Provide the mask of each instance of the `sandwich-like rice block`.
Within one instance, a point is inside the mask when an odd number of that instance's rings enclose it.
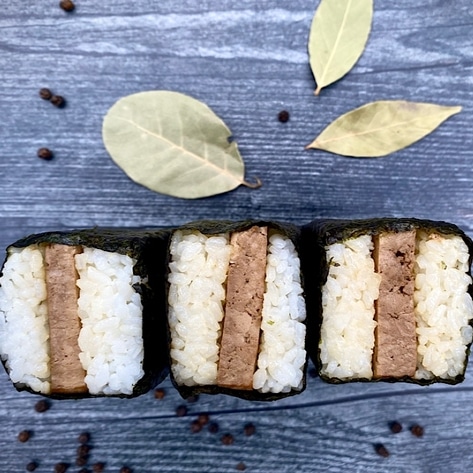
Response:
[[[320,315],[310,328],[310,340],[320,340],[315,344],[311,341],[311,355],[317,363],[321,377],[332,382],[360,380],[405,380],[426,384],[437,381],[454,384],[463,381],[473,333],[472,327],[473,313],[470,268],[473,243],[458,227],[444,222],[410,219],[376,219],[355,221],[326,221],[314,222],[303,229],[304,248],[308,252],[305,267],[310,274],[307,278],[320,287],[320,292],[307,303]],[[319,268],[319,276],[314,272],[314,268]]]
[[[159,232],[108,230],[85,230],[73,232],[40,234],[31,236],[17,242],[8,248],[0,282],[0,354],[8,374],[17,388],[57,397],[81,397],[93,395],[131,396],[140,394],[155,386],[165,374],[167,362],[166,357],[164,277],[163,273],[167,242],[167,232]]]
[[[174,232],[171,239],[168,281],[168,317],[170,340],[171,373],[174,383],[184,397],[199,392],[222,392],[251,399],[272,399],[300,392],[304,387],[304,369],[306,362],[305,339],[305,308],[298,255],[295,244],[299,240],[296,227],[260,222],[229,223],[225,222],[203,222],[189,225]]]

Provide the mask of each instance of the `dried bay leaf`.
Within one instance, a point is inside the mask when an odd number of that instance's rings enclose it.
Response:
[[[236,143],[231,140],[231,132],[221,119],[205,104],[191,97],[177,92],[167,91],[149,91],[131,95],[118,100],[110,109],[104,118],[102,134],[105,147],[117,165],[134,181],[154,191],[181,198],[192,199],[210,196],[230,191],[241,185],[254,188],[259,187],[261,183],[251,184],[244,180],[244,164]]]
[[[420,103],[404,101],[379,101],[366,104],[339,117],[324,129],[320,135],[310,144],[306,148],[320,149],[341,155],[353,157],[378,157],[385,156],[408,146],[421,139],[433,131],[443,122],[451,116],[460,112],[462,108],[458,106],[452,107],[426,103]]]
[[[321,89],[338,80],[351,70],[360,57],[365,47],[371,27],[373,12],[373,0],[321,0],[311,25],[308,47],[311,67],[317,84],[316,95],[320,93]]]

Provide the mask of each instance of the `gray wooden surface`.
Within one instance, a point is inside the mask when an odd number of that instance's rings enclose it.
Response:
[[[269,218],[302,224],[316,217],[413,216],[455,222],[473,236],[473,158],[471,125],[473,116],[473,7],[470,0],[400,0],[393,2],[376,0],[373,30],[363,56],[351,74],[316,97],[306,51],[309,28],[318,1],[222,0],[103,1],[77,0],[76,12],[66,15],[54,1],[9,1],[0,6],[0,251],[19,237],[40,231],[93,226],[169,226],[201,218]],[[473,470],[473,375],[470,367],[465,383],[456,387],[440,385],[424,388],[403,384],[359,384],[331,386],[309,377],[307,390],[299,396],[269,404],[247,402],[223,396],[201,396],[185,417],[176,417],[175,410],[182,402],[167,380],[165,398],[157,401],[152,393],[133,400],[103,399],[52,402],[49,412],[35,413],[36,396],[16,393],[3,372],[0,376],[0,472],[22,472],[30,460],[39,462],[38,472],[52,472],[57,461],[70,463],[69,472],[81,469],[74,465],[78,434],[84,430],[92,434],[90,465],[103,460],[106,472],[118,472],[125,463],[135,472],[232,472],[241,461],[249,472],[441,472]],[[187,93],[207,103],[230,127],[245,159],[247,179],[257,176],[264,182],[260,190],[241,188],[224,195],[196,201],[179,200],[153,193],[133,183],[112,163],[101,142],[101,125],[104,114],[117,99],[130,93],[155,89],[170,89]],[[334,118],[355,107],[378,99],[404,99],[463,106],[463,111],[422,141],[387,158],[376,160],[349,159],[302,149]],[[207,412],[220,426],[220,433],[190,433],[189,424],[199,412]],[[39,87],[48,87],[67,98],[67,107],[58,110],[38,97]],[[55,151],[55,159],[47,163],[35,157],[37,148],[45,146]],[[424,438],[415,438],[407,429],[415,422],[426,428]],[[392,419],[403,423],[404,431],[394,436],[387,426]],[[34,432],[28,443],[19,443],[16,434],[25,428]],[[390,452],[389,459],[375,454],[374,443],[383,443]],[[287,124],[278,123],[277,113],[286,108],[292,116]],[[226,432],[234,434],[234,445],[223,445],[219,438]],[[257,426],[251,438],[242,433],[247,421]]]

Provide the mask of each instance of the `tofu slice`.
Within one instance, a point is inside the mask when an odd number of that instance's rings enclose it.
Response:
[[[268,232],[267,227],[254,226],[245,231],[236,232],[231,235],[231,242],[232,248],[227,279],[227,290],[226,303],[217,376],[217,385],[234,389],[251,390],[253,385],[253,376],[257,360],[260,336],[260,332],[265,284]]]
[[[77,275],[74,256],[82,252],[82,248],[78,246],[70,246],[58,244],[46,245],[45,251],[46,279],[50,342],[51,393],[73,394],[87,392],[87,387],[84,380],[86,374],[79,360],[80,349],[78,343],[78,339],[81,326],[78,314],[78,289],[76,285]]]
[[[373,361],[373,368],[374,378],[414,376],[417,362],[417,343],[413,296],[414,292],[414,272],[416,231],[382,233],[374,237],[374,258],[376,271],[382,276],[379,292],[379,297],[375,304],[377,326],[375,330],[375,347]]]

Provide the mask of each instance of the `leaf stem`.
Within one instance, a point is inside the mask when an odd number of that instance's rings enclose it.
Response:
[[[262,186],[262,181],[257,177],[256,176],[256,181],[255,183],[251,183],[244,180],[243,180],[241,184],[247,187],[252,189],[256,189]]]

